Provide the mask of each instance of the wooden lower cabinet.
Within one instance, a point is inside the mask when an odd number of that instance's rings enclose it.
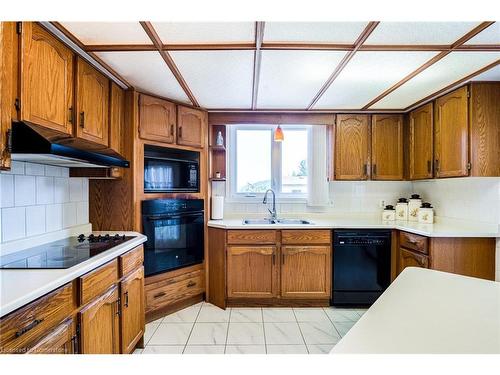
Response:
[[[283,246],[281,250],[281,296],[284,298],[329,298],[331,289],[331,250],[330,246]]]
[[[144,290],[144,267],[140,267],[122,280],[120,285],[121,303],[121,319],[120,323],[121,341],[121,353],[129,353],[133,351],[137,343],[144,334],[145,327]]]
[[[424,255],[402,248],[399,248],[399,273],[403,271],[407,267],[412,267],[429,268],[429,260],[428,256]]]
[[[78,353],[78,339],[76,335],[74,322],[71,317],[62,323],[46,336],[36,343],[26,354],[73,354]]]
[[[227,249],[227,296],[230,298],[240,297],[263,298],[274,298],[277,294],[277,267],[276,263],[277,249],[275,246],[229,246]]]
[[[79,312],[80,338],[81,352],[85,354],[116,354],[120,352],[120,338],[119,334],[120,312],[120,302],[118,286],[114,285],[105,293],[91,302]]]

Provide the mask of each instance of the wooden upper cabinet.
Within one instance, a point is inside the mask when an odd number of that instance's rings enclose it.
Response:
[[[409,176],[411,180],[424,179],[433,178],[433,104],[429,103],[411,112],[409,116]]]
[[[76,86],[77,94],[77,122],[76,133],[77,137],[103,146],[108,147],[109,127],[108,119],[109,113],[109,79],[99,72],[82,59],[78,57]]]
[[[470,175],[480,177],[500,177],[500,82],[473,82],[470,86],[470,97],[469,101],[470,115],[470,146],[471,168]]]
[[[403,180],[403,115],[372,115],[371,142],[372,180]]]
[[[134,349],[136,344],[144,334],[145,326],[144,270],[145,268],[141,267],[121,281],[121,301],[122,309],[120,329],[121,329],[121,353],[131,353]]]
[[[119,319],[119,311],[120,313],[118,287],[114,286],[106,292],[88,304],[79,312],[80,330],[80,349],[83,354],[116,354],[120,352]]]
[[[356,115],[345,114],[341,115],[337,115],[336,126],[335,124],[334,177],[337,180],[364,180],[368,179],[369,154],[369,117],[365,115]]]
[[[21,96],[21,120],[55,131],[59,135],[73,135],[73,80],[73,63],[74,55],[69,49],[38,24],[31,22],[24,22],[22,26],[21,49],[21,80],[20,84]]]
[[[123,153],[122,146],[123,141],[124,115],[124,108],[125,93],[119,86],[112,82],[111,81],[110,89],[109,122],[109,148],[122,156]]]
[[[281,253],[281,296],[284,298],[329,298],[331,293],[331,246],[282,246]]]
[[[232,298],[271,298],[277,296],[277,284],[278,278],[277,269],[277,248],[274,246],[227,246],[227,297]]]
[[[203,111],[181,106],[178,106],[177,120],[178,118],[177,127],[177,144],[192,147],[203,148],[204,144],[204,137],[208,122],[207,113]]]
[[[176,105],[165,100],[145,95],[140,95],[139,104],[140,107],[139,132],[140,139],[169,143],[175,143],[176,125]]]
[[[463,87],[435,100],[434,115],[435,123],[434,130],[435,177],[443,177],[459,177],[468,175],[468,154],[469,150],[468,141],[468,87]]]

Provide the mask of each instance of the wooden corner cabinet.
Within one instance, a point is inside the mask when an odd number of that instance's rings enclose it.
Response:
[[[371,138],[371,176],[372,180],[403,180],[403,115],[377,115],[372,115]]]
[[[370,127],[368,115],[340,114],[336,116],[334,140],[335,144],[334,151],[334,178],[337,180],[367,180],[369,177],[370,156],[369,151],[370,144],[369,143]]]
[[[431,102],[409,113],[409,176],[410,180],[428,179],[433,177],[433,103]]]
[[[20,79],[20,119],[36,126],[51,130],[58,136],[69,136],[73,135],[74,72],[73,67],[74,53],[41,26],[33,22],[22,22],[21,26],[20,65],[21,72]]]
[[[142,340],[145,330],[143,248],[139,246],[78,278],[0,319],[0,353],[17,353],[70,354],[75,353],[98,354],[131,353],[137,345],[142,345]]]

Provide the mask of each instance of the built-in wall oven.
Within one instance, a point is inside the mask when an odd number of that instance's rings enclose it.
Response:
[[[200,183],[199,168],[200,152],[161,147],[149,145],[144,145],[144,193],[171,192],[200,192]]]
[[[145,245],[144,259],[145,275],[149,276],[193,265],[202,263],[204,258],[204,201],[200,199],[163,199],[161,200],[146,200],[142,202],[142,214],[143,230],[148,239]]]

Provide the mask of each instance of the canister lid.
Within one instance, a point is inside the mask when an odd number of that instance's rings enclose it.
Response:
[[[418,194],[412,194],[411,197],[411,199],[421,199],[420,195]]]
[[[406,203],[408,202],[407,198],[399,198],[398,201],[398,203]]]
[[[432,208],[432,207],[431,203],[425,202],[423,204],[422,202],[421,208]]]
[[[386,205],[385,208],[385,210],[394,210],[394,209],[393,205]]]

